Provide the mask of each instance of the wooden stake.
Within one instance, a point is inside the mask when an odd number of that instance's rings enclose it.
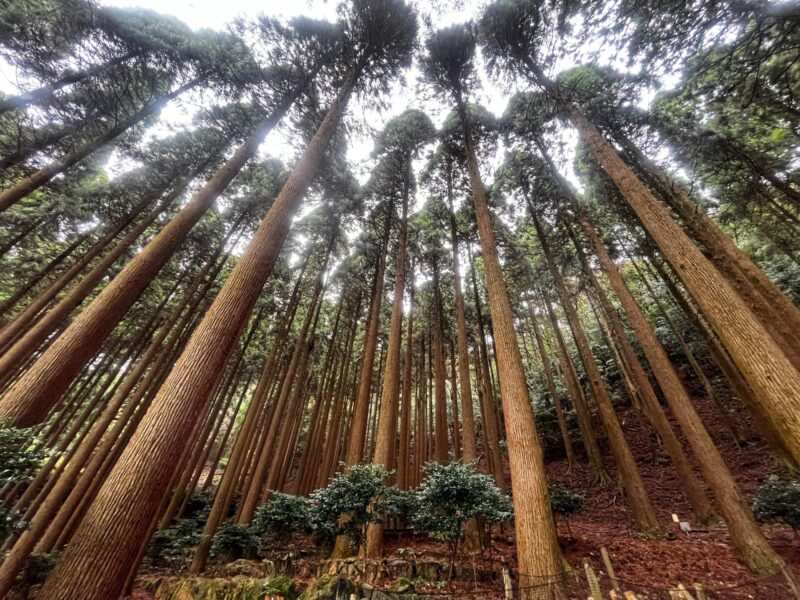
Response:
[[[694,586],[695,591],[697,596],[697,600],[707,600],[707,597],[704,590],[703,585],[699,583],[695,583]]]
[[[789,585],[789,586],[797,599],[800,600],[800,589],[792,571],[784,564],[781,565],[781,570]]]
[[[502,573],[505,591],[505,596],[506,600],[513,600],[513,590],[511,578],[508,569],[504,566],[502,569]]]
[[[603,546],[600,549],[602,559],[609,577],[611,581],[614,591],[622,593],[622,591],[610,560],[610,557],[607,551]]]
[[[588,584],[592,595],[592,600],[604,600],[598,580],[594,571],[588,561],[584,560],[583,562]]]

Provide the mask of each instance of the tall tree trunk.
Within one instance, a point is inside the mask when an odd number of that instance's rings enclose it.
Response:
[[[692,467],[660,404],[646,373],[626,335],[624,328],[605,291],[590,267],[582,246],[573,229],[565,219],[564,214],[560,212],[560,216],[574,245],[583,270],[597,298],[610,330],[609,344],[617,343],[624,363],[631,372],[633,386],[640,396],[644,406],[644,412],[660,438],[664,449],[671,461],[682,484],[688,500],[694,513],[701,522],[708,522],[713,516],[713,508],[700,481],[695,477]]]
[[[575,465],[575,461],[574,450],[567,425],[559,392],[556,386],[551,362],[541,334],[536,316],[531,307],[530,314],[530,318],[539,355],[545,375],[546,380],[556,413],[557,419],[562,437],[568,464],[568,472],[571,472]]]
[[[33,90],[0,100],[0,115],[10,111],[38,103],[51,96],[57,91],[67,86],[104,73],[112,69],[116,66],[131,59],[138,55],[139,51],[127,53],[103,63],[91,66],[79,71],[70,71],[57,80]]]
[[[311,468],[312,461],[320,458],[320,447],[328,420],[337,367],[336,356],[338,351],[341,316],[346,297],[342,295],[339,299],[333,326],[326,353],[325,363],[322,369],[322,383],[318,386],[313,410],[310,419],[306,439],[298,469],[298,476],[295,483],[294,495],[305,495],[311,491],[311,483],[315,469]]]
[[[290,399],[294,399],[291,393],[298,374],[302,372],[307,355],[309,338],[314,334],[311,328],[315,321],[316,309],[322,289],[322,273],[318,273],[306,315],[301,329],[296,340],[293,352],[277,398],[273,407],[266,437],[258,458],[255,469],[255,476],[250,482],[238,508],[236,518],[237,522],[245,524],[250,522],[261,497],[263,487],[269,473],[270,460],[274,457],[279,436],[286,429],[282,428],[287,410],[291,408]],[[196,553],[192,566],[194,572],[202,571],[205,567],[205,561],[211,544],[213,533],[204,532],[204,538]],[[207,554],[201,557],[201,550]]]
[[[753,518],[751,511],[715,444],[709,435],[666,352],[660,343],[612,260],[584,210],[576,205],[578,221],[602,269],[621,304],[667,402],[703,471],[705,478],[713,493],[720,512],[727,525],[737,553],[751,569],[761,572],[775,572],[782,562],[772,549]]]
[[[365,346],[362,358],[351,425],[351,433],[347,443],[345,462],[348,466],[359,464],[363,458],[368,425],[370,392],[372,384],[375,354],[377,347],[380,313],[382,301],[387,249],[391,227],[391,218],[388,213],[385,218],[383,235],[376,268],[374,287],[365,334]],[[332,553],[332,559],[346,558],[350,553],[350,538],[345,535],[338,535]]]
[[[260,125],[257,129],[237,150],[234,154],[160,232],[149,242],[79,315],[64,332],[39,358],[36,362],[6,393],[0,401],[0,418],[5,418],[19,426],[29,426],[42,421],[85,362],[93,356],[102,342],[184,240],[189,232],[257,150],[262,140],[279,121],[291,105],[287,102]]]
[[[356,82],[358,73],[353,72],[346,79],[337,97],[219,293],[159,391],[150,409],[99,492],[58,563],[42,588],[42,595],[53,600],[88,600],[102,596],[111,597],[120,593],[125,583],[128,563],[134,559],[147,534],[146,527],[160,503],[163,488],[172,476],[171,469],[164,467],[173,464],[180,454],[184,439],[206,408],[210,386],[230,353],[265,281],[269,276],[290,228],[291,221],[317,171]]]
[[[34,546],[40,551],[47,552],[51,550],[69,515],[75,511],[77,499],[83,496],[99,467],[98,459],[102,459],[107,453],[109,442],[113,442],[120,429],[127,423],[138,406],[144,386],[140,386],[135,395],[130,396],[146,369],[152,365],[166,337],[173,329],[178,319],[206,273],[205,268],[190,285],[181,303],[174,309],[134,368],[116,392],[68,463],[66,468],[29,523],[29,527],[24,531],[0,566],[0,596],[7,592]],[[119,415],[116,426],[109,434],[103,446],[97,446],[127,399],[128,403]],[[91,458],[96,447],[99,451]]]
[[[446,400],[446,389],[445,384],[446,376],[445,359],[444,361],[442,305],[439,284],[439,273],[438,262],[434,259],[433,268],[433,324],[432,346],[433,352],[435,427],[434,450],[435,460],[441,464],[447,464],[449,460],[448,431],[448,414]]]
[[[185,344],[207,301],[207,294],[226,261],[223,257],[209,274],[203,288],[188,292],[183,303],[177,307],[145,354],[154,360],[141,363],[119,390],[117,399],[129,398],[113,429],[106,438],[98,442],[97,451],[88,461],[85,469],[81,473],[79,464],[75,465],[74,477],[80,477],[52,520],[45,534],[37,543],[36,550],[44,552],[63,546],[70,538],[75,526],[95,496],[106,475],[114,464],[152,402],[154,395],[172,363]],[[97,435],[101,437],[105,429],[100,421]],[[168,333],[171,338],[161,347]],[[140,381],[148,367],[149,371]],[[196,281],[202,281],[203,274]]]
[[[740,447],[744,445],[744,439],[736,426],[731,419],[728,409],[721,403],[716,392],[691,348],[682,335],[678,326],[669,315],[666,307],[660,300],[658,295],[652,287],[646,275],[629,255],[630,262],[655,305],[659,314],[673,335],[696,377],[700,383],[707,398],[715,405],[719,418],[731,435],[736,445]]]
[[[414,269],[413,259],[410,271],[412,275],[409,288],[409,312],[407,320],[406,339],[406,348],[403,367],[402,406],[400,418],[400,430],[399,451],[397,469],[397,487],[402,490],[408,490],[411,486],[412,474],[411,463],[411,432],[412,392],[413,383],[412,379],[414,352],[413,354],[413,322],[414,300],[414,285],[413,281]]]
[[[748,410],[758,430],[774,453],[777,461],[785,467],[791,470],[795,468],[792,458],[782,443],[780,437],[774,429],[771,422],[766,416],[761,405],[756,402],[749,386],[716,336],[710,330],[706,322],[684,296],[662,265],[649,255],[650,262],[659,274],[677,303],[690,320],[705,342],[714,361],[720,369],[736,395]]]
[[[556,88],[534,64],[535,75],[543,86],[559,101],[597,161],[619,189],[622,195],[666,259],[694,298],[744,376],[795,460],[800,463],[800,375],[729,283],[715,268],[674,221],[668,211],[648,190],[600,133],[576,107],[563,99]],[[779,566],[765,555],[765,564],[758,570],[775,571]]]
[[[399,401],[401,374],[402,310],[405,287],[407,252],[407,220],[410,183],[406,177],[402,206],[402,213],[399,229],[398,249],[396,259],[393,302],[390,323],[388,346],[382,391],[380,398],[376,440],[372,462],[388,471],[391,467],[390,462],[392,446],[396,443],[397,429],[397,405]],[[368,528],[365,544],[365,554],[368,559],[381,557],[383,547],[383,525],[379,523],[371,523]]]
[[[474,261],[470,260],[474,267],[470,271],[473,295],[476,308],[479,344],[479,351],[476,372],[480,377],[482,384],[478,387],[483,390],[481,395],[482,421],[484,450],[487,454],[488,464],[496,484],[502,491],[507,491],[507,487],[499,444],[499,429],[496,415],[494,393],[489,372],[488,353],[486,344],[483,317],[474,265]]]
[[[742,250],[694,203],[682,185],[670,177],[626,139],[624,146],[655,184],[663,190],[663,197],[680,216],[685,224],[710,253],[712,261],[728,279],[732,285],[791,360],[796,367],[800,364],[798,357],[798,338],[800,330],[800,310],[792,302]]]
[[[0,193],[0,213],[4,211],[16,203],[44,185],[61,173],[104,146],[126,131],[161,109],[170,101],[186,91],[201,83],[202,78],[197,78],[181,86],[172,92],[146,104],[136,113],[116,123],[102,134],[84,143],[68,153],[52,161],[46,165]]]
[[[286,309],[279,321],[272,349],[264,364],[255,390],[238,433],[225,470],[215,493],[214,500],[205,524],[201,539],[192,564],[193,569],[203,570],[208,551],[200,548],[205,545],[211,550],[208,540],[212,538],[222,520],[227,514],[239,475],[245,470],[246,454],[258,436],[254,434],[257,429],[260,413],[267,412],[265,400],[268,396],[270,387],[276,368],[285,335],[293,320],[300,293],[300,288],[308,261],[307,255],[296,281]],[[203,552],[199,558],[197,554]]]
[[[377,263],[373,285],[373,293],[365,335],[365,348],[363,352],[353,415],[353,426],[347,447],[346,464],[351,465],[360,463],[363,457],[367,430],[370,393],[373,375],[375,354],[377,349],[378,332],[383,294],[384,278],[386,262],[386,253],[389,237],[391,219],[387,216],[384,226],[384,230]]]
[[[303,339],[302,352],[297,370],[298,375],[292,395],[285,412],[288,417],[288,422],[293,425],[296,419],[300,420],[305,407],[305,388],[308,375],[308,370],[311,363],[315,346],[315,337],[321,311],[323,291],[322,280],[332,248],[332,243],[322,269],[319,275],[319,287],[309,316],[312,316],[312,324]],[[273,416],[273,421],[284,422],[280,438],[276,443],[272,451],[274,458],[269,469],[265,487],[258,490],[258,503],[263,504],[268,499],[270,491],[281,489],[283,465],[286,455],[294,450],[292,439],[295,434],[291,426],[285,427],[286,419],[282,419],[277,414]],[[250,508],[245,506],[239,517],[240,522],[249,522],[252,518],[252,514],[248,516],[245,512]]]
[[[462,460],[461,449],[460,421],[458,407],[458,394],[457,392],[458,380],[456,372],[456,356],[454,339],[450,338],[449,342],[450,350],[449,354],[451,371],[450,379],[451,383],[450,391],[453,420],[452,434],[454,455],[455,460],[459,462]]]
[[[6,350],[12,344],[19,334],[33,323],[38,314],[68,285],[97,257],[103,252],[114,239],[119,234],[134,221],[143,210],[149,206],[150,198],[141,202],[123,219],[107,228],[102,237],[53,281],[47,287],[28,303],[26,307],[0,330],[0,349]]]
[[[32,276],[15,292],[0,304],[0,318],[9,311],[13,310],[17,303],[39,284],[44,279],[54,274],[58,266],[72,254],[89,236],[85,234],[78,237],[57,256],[52,259],[48,264],[37,273]],[[1,341],[0,343],[0,348],[4,347]]]
[[[548,578],[563,571],[563,564],[549,502],[543,456],[534,419],[523,365],[516,337],[514,320],[497,252],[497,244],[493,229],[486,193],[480,174],[464,101],[458,97],[457,104],[462,123],[467,165],[482,252],[497,353],[501,394],[504,410],[515,514],[516,545],[520,577],[519,582],[520,587],[542,584]]]
[[[556,347],[563,374],[563,378],[572,398],[572,404],[575,409],[580,431],[587,457],[600,482],[604,484],[610,482],[610,477],[604,465],[603,458],[595,435],[588,403],[577,373],[570,356],[555,313],[549,299],[542,294],[542,300],[548,315],[556,342]]]
[[[411,487],[415,488],[419,486],[422,480],[422,470],[427,458],[427,449],[428,443],[426,422],[427,386],[426,370],[425,366],[426,346],[424,334],[419,341],[420,354],[417,369],[417,386],[416,403],[414,413],[415,426],[414,441],[414,460],[413,483]]]
[[[451,242],[452,247],[456,327],[456,335],[458,366],[458,382],[461,399],[461,408],[463,448],[463,460],[467,463],[475,463],[478,459],[472,392],[470,380],[469,351],[466,328],[465,306],[461,282],[458,235],[453,207],[451,185],[448,177],[448,195],[450,212]]]
[[[528,200],[530,214],[538,235],[541,247],[569,325],[602,421],[608,436],[608,440],[617,466],[619,478],[628,500],[637,530],[647,536],[661,536],[661,529],[637,466],[618,419],[609,394],[598,368],[581,323],[553,258],[548,241],[532,203]]]
[[[16,365],[25,360],[38,348],[69,315],[76,307],[80,305],[104,277],[113,265],[145,231],[182,193],[196,174],[192,174],[170,193],[114,246],[90,271],[83,276],[78,284],[74,287],[54,306],[49,309],[43,317],[0,357],[0,380],[4,379]]]

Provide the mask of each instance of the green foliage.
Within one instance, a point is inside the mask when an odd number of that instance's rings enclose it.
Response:
[[[316,520],[312,514],[316,509],[313,502],[307,498],[276,492],[272,492],[268,501],[259,507],[255,513],[252,525],[254,531],[260,534],[267,534],[279,537],[285,537],[293,533],[311,531],[312,523]]]
[[[556,484],[552,484],[548,486],[548,493],[551,509],[554,514],[566,517],[575,514],[579,514],[582,510],[584,498],[581,494],[575,493],[564,487]]]
[[[368,523],[379,521],[380,507],[383,503],[387,492],[386,479],[390,474],[378,465],[370,464],[353,465],[344,473],[337,473],[331,480],[327,487],[313,492],[311,498],[316,508],[317,519],[316,527],[318,533],[347,534],[358,544],[364,538]],[[376,510],[370,510],[372,503],[376,503]],[[346,516],[340,520],[341,514]]]
[[[794,480],[783,480],[775,475],[770,475],[754,496],[752,502],[752,508],[755,517],[762,522],[781,520],[796,530],[800,530],[800,481]]]
[[[0,507],[0,541],[3,541],[10,533],[18,533],[25,530],[28,524],[22,519],[22,514],[15,510],[2,507]]]
[[[433,33],[426,42],[427,54],[421,58],[421,68],[425,77],[433,86],[437,93],[447,96],[454,94],[459,101],[465,102],[464,94],[477,84],[474,62],[476,47],[475,33],[471,24],[457,24],[439,30]]]
[[[183,519],[168,528],[156,531],[150,540],[149,555],[154,562],[161,563],[182,556],[187,549],[199,543],[201,536],[202,524],[194,519]]]
[[[512,517],[512,510],[508,498],[504,496],[488,475],[477,473],[472,465],[455,462],[444,465],[432,462],[425,465],[425,479],[417,491],[418,507],[411,519],[415,529],[428,533],[431,537],[448,541],[460,539],[463,535],[462,528],[467,521],[481,515],[487,522],[502,522]]]
[[[217,555],[226,555],[231,558],[239,558],[256,552],[260,547],[260,538],[254,529],[249,525],[238,523],[224,523],[217,531],[213,539],[212,554]]]
[[[410,520],[416,513],[419,509],[419,499],[416,492],[411,490],[400,490],[390,486],[386,491],[381,507],[382,514],[395,516],[405,520]]]
[[[22,577],[24,584],[29,586],[43,583],[46,578],[55,566],[59,556],[59,552],[50,552],[48,553],[33,553],[28,556]]]
[[[34,448],[32,442],[29,431],[21,429],[0,425],[0,487],[10,484],[23,482],[28,479],[28,475],[34,468],[38,466],[47,455],[47,451],[42,448]],[[27,525],[18,511],[0,506],[0,541],[4,540],[10,533],[19,532],[25,529]]]
[[[3,426],[0,423],[0,485],[24,480],[29,471],[40,464],[47,455],[46,449],[33,449],[29,430]]]
[[[472,465],[455,462],[444,465],[432,462],[425,465],[425,479],[417,491],[417,509],[410,520],[416,530],[425,532],[432,538],[446,541],[450,550],[450,576],[452,577],[454,562],[457,556],[459,544],[464,535],[463,524],[480,515],[486,522],[502,522],[511,518],[513,514],[511,504],[488,475],[477,473]]]
[[[183,517],[189,519],[193,519],[201,521],[205,521],[211,507],[213,500],[213,494],[208,491],[195,491],[189,498],[183,511]]]

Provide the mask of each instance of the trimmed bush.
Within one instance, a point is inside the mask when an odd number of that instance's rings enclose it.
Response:
[[[187,549],[199,543],[202,529],[202,524],[192,519],[185,519],[177,522],[169,528],[156,531],[151,538],[149,549],[150,558],[154,563],[163,564],[184,554]]]
[[[389,488],[384,482],[391,474],[377,465],[369,464],[351,466],[346,473],[337,473],[326,488],[315,490],[310,496],[315,509],[316,520],[314,524],[315,531],[322,537],[344,534],[349,535],[356,545],[360,545],[366,534],[366,530],[369,523],[381,521],[381,512]],[[346,515],[344,519],[340,520],[340,515]],[[374,502],[375,510],[370,510]]]
[[[268,501],[256,510],[252,525],[254,531],[260,535],[266,534],[279,539],[286,539],[294,533],[309,533],[312,529],[312,523],[316,520],[311,516],[314,509],[314,504],[311,500],[306,498],[278,492],[272,492]]]
[[[0,422],[0,488],[8,485],[27,481],[31,472],[40,465],[44,458],[48,455],[48,451],[42,448],[36,449],[32,448],[33,441],[30,436],[30,432],[24,429],[9,427]],[[27,528],[27,524],[22,518],[21,513],[12,509],[0,507],[0,542],[4,541],[9,534],[18,533]]]
[[[213,539],[212,554],[222,557],[225,562],[229,562],[255,554],[260,549],[260,540],[258,534],[248,525],[237,523],[224,523],[217,531]]]
[[[513,512],[509,500],[499,489],[488,475],[477,473],[472,465],[455,462],[446,465],[430,462],[425,467],[426,478],[416,492],[418,506],[411,520],[415,529],[426,533],[432,538],[447,541],[450,553],[450,565],[449,576],[451,579],[460,541],[464,538],[463,525],[472,519],[481,515],[486,522],[502,522],[512,518]]]
[[[760,522],[776,521],[780,520],[787,524],[795,530],[800,530],[800,481],[792,480],[783,480],[775,475],[770,475],[759,489],[753,498],[752,505],[754,515]]]
[[[551,509],[554,514],[565,517],[575,514],[579,514],[582,510],[584,498],[581,494],[575,493],[564,487],[556,484],[552,484],[548,486],[548,493]]]

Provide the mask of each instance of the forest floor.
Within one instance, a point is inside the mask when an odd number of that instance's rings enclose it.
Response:
[[[696,582],[702,584],[709,600],[788,600],[791,596],[782,574],[763,579],[748,570],[736,557],[724,526],[719,523],[703,526],[694,520],[679,483],[666,458],[650,435],[643,420],[631,409],[620,411],[620,418],[665,533],[662,539],[644,539],[636,534],[622,493],[616,482],[602,486],[588,467],[580,463],[569,473],[564,457],[548,456],[547,467],[549,479],[585,496],[582,514],[557,522],[558,535],[566,559],[585,582],[583,562],[588,561],[596,571],[603,589],[608,591],[612,586],[601,558],[600,548],[606,548],[622,589],[634,591],[640,599],[670,599],[669,590],[681,583],[691,590]],[[480,556],[462,561],[458,579],[445,587],[423,584],[416,589],[441,594],[452,592],[459,598],[503,598],[502,567],[515,573],[513,526],[495,527],[491,531],[491,546]],[[749,439],[744,447],[738,447],[713,405],[701,399],[697,401],[698,410],[745,494],[749,496],[775,468],[768,449],[756,436]],[[443,544],[403,532],[387,536],[385,547],[386,563],[402,559],[446,561],[446,550]],[[800,539],[787,525],[767,524],[762,527],[774,548],[786,559],[796,576],[800,577]],[[296,562],[296,583],[301,590],[313,579],[314,565],[325,558],[311,554]],[[754,431],[747,415],[733,406],[730,419],[744,432]],[[696,530],[687,535],[672,520],[673,513]],[[149,600],[150,596],[137,588],[133,597],[137,600]],[[387,579],[379,583],[383,589],[389,588],[394,581]],[[476,569],[484,574],[478,581],[471,574]]]
[[[666,457],[649,434],[649,426],[632,410],[620,410],[620,419],[666,536],[659,540],[642,539],[633,532],[631,516],[621,491],[616,484],[599,485],[591,469],[580,465],[570,473],[565,459],[549,460],[546,466],[550,480],[582,494],[584,498],[583,513],[558,524],[559,537],[567,559],[573,566],[580,567],[583,560],[588,560],[597,571],[605,571],[599,549],[605,546],[622,587],[639,593],[651,589],[673,588],[679,581],[691,589],[691,584],[702,583],[710,598],[748,598],[785,600],[790,597],[781,575],[761,580],[737,559],[724,525],[718,523],[705,526],[695,521],[677,478]],[[758,436],[750,436],[743,447],[737,446],[733,435],[719,415],[715,405],[698,394],[695,398],[697,409],[745,495],[749,498],[768,475],[776,469],[769,450]],[[772,546],[792,567],[796,575],[800,575],[800,537],[784,524],[767,524],[762,527]],[[755,431],[747,413],[734,402],[725,401],[732,422],[742,433]],[[695,531],[687,535],[672,520],[672,514],[689,523]],[[702,474],[696,466],[695,471],[702,479]],[[685,450],[691,455],[684,439]]]

